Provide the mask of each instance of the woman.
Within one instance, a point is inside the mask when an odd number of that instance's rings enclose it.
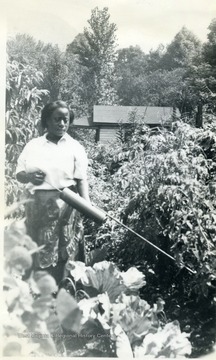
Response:
[[[60,190],[67,187],[74,191],[78,192],[80,196],[89,201],[87,177],[87,157],[83,147],[66,132],[73,120],[73,112],[72,114],[64,101],[56,101],[48,104],[43,108],[41,118],[41,125],[46,131],[44,135],[31,140],[24,148],[18,160],[16,172],[18,181],[27,184],[26,189],[28,198],[34,200],[26,204],[26,225],[28,233],[39,246],[44,245],[44,248],[35,256],[34,263],[34,270],[38,270],[43,269],[47,271],[56,279],[57,283],[61,281],[64,272],[64,268],[68,258],[85,262],[84,239],[83,228],[80,214],[62,201],[59,196],[60,192],[56,189]]]

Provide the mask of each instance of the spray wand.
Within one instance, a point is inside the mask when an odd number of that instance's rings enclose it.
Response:
[[[61,190],[54,188],[60,192],[60,198],[64,201],[69,205],[73,207],[81,213],[85,215],[95,221],[99,223],[102,223],[106,221],[107,217],[108,217],[114,221],[134,235],[140,239],[144,241],[159,251],[172,260],[176,262],[176,259],[172,256],[139,234],[105,211],[96,207],[92,205],[84,199],[74,192],[67,188],[65,188]],[[191,273],[196,275],[196,271],[193,270],[187,266],[186,267],[183,263],[179,263]]]

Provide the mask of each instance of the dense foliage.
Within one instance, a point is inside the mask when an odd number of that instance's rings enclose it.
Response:
[[[41,109],[42,99],[48,94],[48,90],[43,90],[39,88],[43,79],[43,74],[31,65],[23,64],[15,60],[8,60],[7,67],[6,94],[6,137],[5,141],[6,145],[6,165],[5,169],[6,191],[6,201],[8,205],[15,201],[20,193],[15,177],[15,170],[18,157],[26,143],[34,137],[38,135],[40,130],[39,117],[39,113]]]
[[[114,147],[107,148],[98,146],[92,154],[94,160],[100,160],[101,165],[100,170],[96,167],[91,170],[94,174],[92,181],[92,197],[97,203],[98,191],[100,196],[97,205],[101,206],[117,219],[121,218],[124,223],[173,256],[176,261],[174,262],[142,241],[109,220],[102,227],[93,229],[89,227],[89,243],[106,249],[109,259],[114,260],[121,269],[126,269],[130,266],[134,265],[145,273],[149,284],[147,292],[143,291],[143,295],[150,301],[155,297],[162,296],[166,302],[170,301],[168,312],[172,320],[174,314],[181,318],[181,314],[178,308],[180,303],[183,309],[190,309],[184,318],[185,326],[190,326],[194,319],[194,312],[197,308],[197,316],[192,333],[194,341],[195,353],[200,347],[211,346],[214,341],[216,272],[215,253],[216,226],[215,221],[215,192],[216,188],[215,175],[216,125],[215,118],[211,116],[208,120],[205,129],[195,129],[191,126],[182,122],[172,123],[172,129],[160,129],[152,130],[140,124],[132,124],[131,132],[126,143],[116,143]],[[205,332],[203,340],[197,338],[197,327]],[[196,271],[193,275],[185,269],[182,263]]]
[[[149,54],[145,54],[139,47],[132,46],[118,51],[118,57],[116,62],[117,78],[118,79],[116,84],[121,105],[131,105],[172,106],[176,106],[183,116],[194,116],[197,111],[201,112],[199,107],[207,104],[211,104],[211,109],[215,108],[215,98],[212,103],[212,97],[215,97],[215,64],[212,56],[216,57],[215,46],[215,20],[213,20],[209,27],[208,42],[202,45],[193,33],[184,27],[177,33],[172,42],[166,48],[161,44],[158,49],[150,51]]]

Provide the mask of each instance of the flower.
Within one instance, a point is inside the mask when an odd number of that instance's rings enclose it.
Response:
[[[143,274],[138,270],[134,267],[130,267],[126,272],[122,272],[121,275],[123,279],[124,284],[132,291],[137,290],[146,285],[145,278],[144,274]]]

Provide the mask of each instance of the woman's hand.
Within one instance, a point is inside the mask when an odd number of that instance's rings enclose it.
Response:
[[[37,172],[32,172],[27,174],[28,180],[28,182],[30,182],[34,185],[41,185],[44,181],[44,179],[46,175],[41,171],[35,171]]]
[[[24,171],[22,171],[17,174],[17,180],[21,182],[22,183],[27,183],[31,182],[34,185],[41,185],[44,181],[44,177],[45,179],[46,174],[41,171],[31,172],[32,173],[27,173]]]

